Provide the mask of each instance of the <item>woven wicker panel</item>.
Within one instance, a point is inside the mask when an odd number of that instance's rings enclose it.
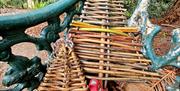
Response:
[[[72,48],[67,47],[63,44],[62,44],[58,46],[59,48],[60,49],[56,50],[56,56],[50,65],[50,67],[46,70],[48,70],[45,76],[43,81],[40,85],[38,89],[40,91],[74,91],[87,91],[87,88],[85,78],[80,67],[79,61],[72,49]]]
[[[90,79],[94,78],[104,80],[135,80],[137,81],[147,79],[159,79],[157,78],[161,76],[159,74],[154,72],[150,72],[148,69],[149,63],[150,65],[150,60],[144,58],[140,51],[142,46],[141,44],[140,37],[134,37],[129,34],[129,36],[124,36],[116,34],[114,34],[106,32],[91,32],[78,30],[78,28],[72,28],[71,31],[73,39],[73,41],[75,44],[75,51],[82,63],[82,66],[85,72],[86,77]],[[107,29],[115,26],[118,27],[123,26],[125,25],[125,21],[126,19],[124,15],[125,9],[123,9],[123,0],[86,0],[84,8],[83,13],[80,18],[82,22],[88,23],[101,26]]]
[[[73,40],[75,44],[75,49],[76,53],[81,60],[84,71],[87,73],[86,76],[88,78],[94,78],[104,80],[134,80],[151,79],[155,79],[160,75],[156,73],[148,71],[148,67],[150,63],[150,60],[144,58],[140,51],[141,44],[139,42],[141,41],[137,41],[136,38],[130,36],[126,37],[118,35],[109,36],[105,35],[101,35],[101,33],[89,32],[73,30],[71,31],[74,32],[73,38],[74,36]]]
[[[84,9],[82,12],[82,16],[81,14],[80,18],[83,19],[83,22],[94,24],[96,24],[106,26],[120,26],[120,25],[122,26],[126,24],[126,18],[124,14],[125,14],[126,9],[122,8],[124,7],[123,4],[123,0],[86,0],[85,4]]]

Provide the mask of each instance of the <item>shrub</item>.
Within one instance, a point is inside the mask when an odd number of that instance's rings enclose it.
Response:
[[[155,17],[159,18],[160,17],[167,11],[169,7],[171,7],[174,2],[174,0],[150,0],[150,4],[148,10],[150,17]],[[129,18],[132,14],[136,7],[138,2],[138,0],[124,0],[125,4],[125,8],[127,9],[126,16]]]
[[[0,0],[0,8],[27,8],[28,4],[27,6],[27,0]],[[34,0],[34,4],[35,4],[33,8],[35,9],[40,8],[41,8],[56,1],[58,0]]]
[[[0,8],[23,8],[23,4],[27,1],[25,0],[0,0]]]
[[[47,5],[48,5],[58,0],[34,0],[35,4],[33,8],[34,9],[36,9],[44,7]]]
[[[150,8],[149,6],[148,11],[151,17],[157,17],[158,18],[165,14],[166,11],[171,7],[174,2],[174,0],[151,0],[150,4]]]

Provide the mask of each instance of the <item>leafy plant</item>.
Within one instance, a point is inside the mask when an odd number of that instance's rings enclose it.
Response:
[[[150,17],[155,17],[159,18],[160,17],[167,11],[169,7],[171,7],[174,2],[174,0],[150,0],[150,4],[148,10]],[[139,0],[124,0],[125,4],[125,8],[127,9],[126,14],[127,17],[129,18],[131,16],[135,9],[137,5],[138,1]]]
[[[135,9],[137,4],[137,0],[124,0],[124,6],[127,10],[125,13],[125,15],[129,18],[132,14]]]
[[[36,2],[33,8],[34,9],[38,9],[46,6],[47,5],[49,4],[46,2],[38,2],[37,4]]]
[[[33,8],[36,9],[44,7],[58,0],[34,0],[35,4]]]
[[[174,2],[174,0],[150,0],[150,8],[149,6],[148,11],[151,17],[158,17],[158,18],[162,16],[168,9],[170,7],[171,7]]]
[[[27,2],[25,1],[27,0],[0,0],[0,8],[23,8],[23,3]]]
[[[28,8],[27,0],[0,0],[0,8]],[[34,0],[34,7],[31,8],[36,9],[41,8],[56,1],[58,0]]]
[[[6,0],[0,0],[0,7],[3,8],[8,4],[4,1]]]

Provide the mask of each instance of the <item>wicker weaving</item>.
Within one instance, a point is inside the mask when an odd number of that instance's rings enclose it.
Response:
[[[44,78],[44,80],[41,84],[38,89],[40,91],[55,91],[53,90],[60,91],[86,91],[87,89],[85,78],[83,75],[83,73],[80,67],[79,61],[72,49],[72,48],[65,46],[64,42],[63,44],[62,42],[59,46],[58,44],[58,49],[56,49],[56,56],[50,65],[46,74]]]
[[[77,22],[73,22],[75,23],[71,24],[80,28],[72,28],[71,33],[72,33],[73,41],[75,44],[75,51],[78,56],[81,60],[83,69],[86,73],[86,77],[90,79],[95,78],[95,79],[106,80],[134,80],[153,79],[157,79],[160,75],[156,73],[147,71],[149,63],[150,65],[150,60],[147,59],[143,57],[144,56],[140,53],[141,47],[141,42],[138,37],[131,36],[132,31],[133,32],[137,32],[137,28],[127,27],[123,27],[121,26],[125,26],[125,22],[126,18],[124,15],[125,9],[123,9],[123,0],[86,0],[84,8],[83,13],[80,17],[82,21],[81,23]],[[115,32],[126,32],[127,35],[123,34],[125,33],[120,34]],[[103,30],[104,28],[104,31],[100,31],[98,30]],[[113,32],[109,32],[111,31],[115,31]],[[110,31],[108,31],[109,28]],[[86,24],[89,23],[91,24]]]

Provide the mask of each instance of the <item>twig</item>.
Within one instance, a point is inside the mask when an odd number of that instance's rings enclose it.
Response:
[[[174,28],[180,28],[180,26],[178,26],[167,24],[161,24],[162,26],[166,26]]]

